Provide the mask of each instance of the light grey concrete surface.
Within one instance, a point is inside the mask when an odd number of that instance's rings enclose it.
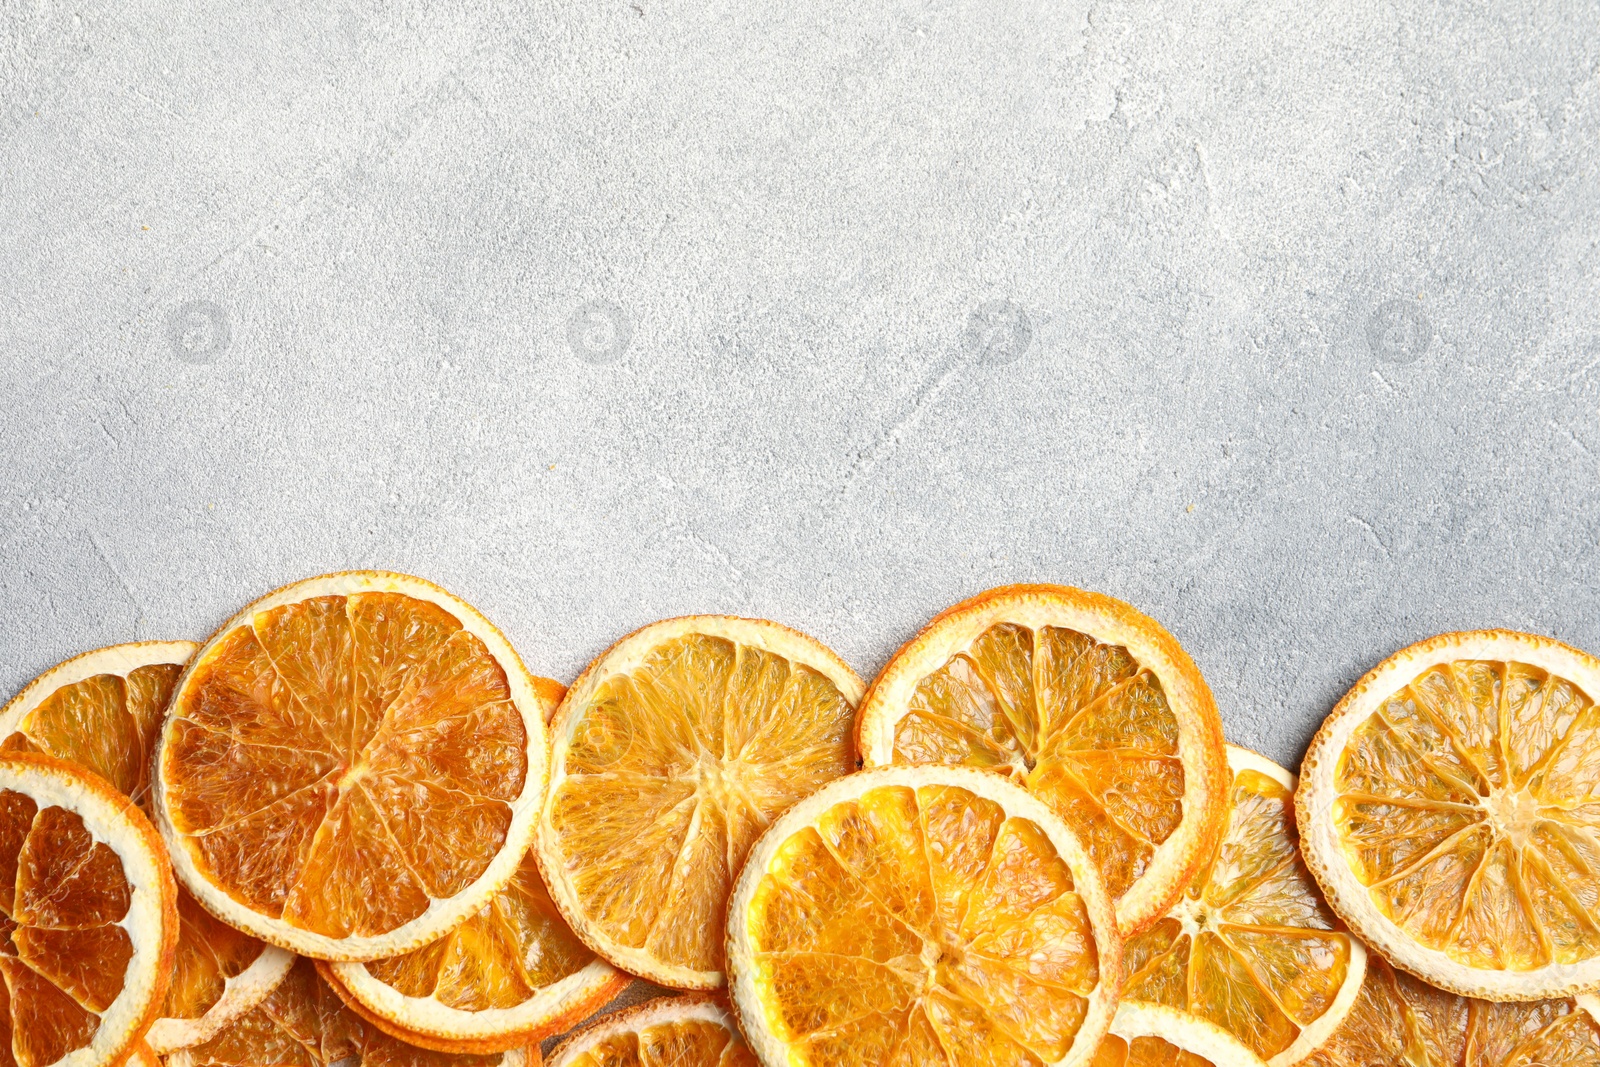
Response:
[[[620,632],[671,613],[736,611],[813,631],[869,676],[935,610],[993,584],[1047,579],[1115,593],[1163,620],[1202,664],[1233,738],[1290,764],[1343,689],[1388,651],[1441,630],[1493,625],[1533,629],[1600,651],[1600,4],[1562,0],[957,3],[351,2],[310,5],[0,0],[0,691],[89,646],[136,638],[199,636],[271,586],[332,568],[383,567],[422,573],[480,605],[541,671],[567,680]]]

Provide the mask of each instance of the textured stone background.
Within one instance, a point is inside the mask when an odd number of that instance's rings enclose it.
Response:
[[[292,579],[343,566],[405,569],[439,580],[499,621],[536,669],[567,680],[619,633],[666,614],[708,611],[765,615],[816,633],[868,675],[936,609],[996,583],[1050,579],[1118,594],[1165,621],[1202,664],[1234,738],[1290,763],[1343,689],[1389,650],[1441,630],[1504,624],[1600,649],[1600,4],[1551,0],[1444,2],[657,3],[331,3],[291,17],[272,5],[1,1],[0,26],[0,689],[7,693],[60,658],[114,640],[203,635],[249,598]]]

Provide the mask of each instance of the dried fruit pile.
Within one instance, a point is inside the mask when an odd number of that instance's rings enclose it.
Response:
[[[1049,585],[999,588],[941,613],[867,686],[825,645],[773,622],[706,616],[662,621],[622,638],[566,688],[531,674],[506,638],[473,607],[420,578],[353,571],[295,583],[247,606],[207,641],[129,644],[87,653],[47,671],[0,711],[0,1067],[157,1067],[432,1067],[806,1065],[1309,1067],[1600,1067],[1600,661],[1548,639],[1502,631],[1446,635],[1402,651],[1372,670],[1331,713],[1296,776],[1223,738],[1219,713],[1197,666],[1161,625],[1113,598]]]

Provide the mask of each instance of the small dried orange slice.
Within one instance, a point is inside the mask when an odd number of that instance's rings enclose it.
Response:
[[[828,785],[781,816],[751,851],[730,903],[727,947],[733,1001],[749,1044],[768,1067],[862,1067],[884,1063],[925,1063],[961,1067],[1089,1064],[1113,1019],[1121,964],[1114,910],[1100,874],[1072,832],[1039,800],[1000,776],[963,767],[894,767],[855,774]]]
[[[1180,1009],[1225,1029],[1273,1067],[1286,1067],[1306,1057],[1341,1023],[1359,991],[1367,957],[1363,945],[1343,929],[1325,905],[1300,856],[1294,810],[1295,776],[1253,752],[1230,745],[1229,821],[1214,860],[1185,891],[1169,913],[1147,931],[1129,940],[1124,951],[1128,975],[1123,990],[1124,1002],[1145,1002]]]
[[[155,811],[179,878],[209,912],[258,938],[315,958],[351,960],[395,956],[436,939],[481,909],[514,874],[533,832],[545,776],[546,748],[541,696],[507,640],[473,607],[422,579],[380,572],[345,572],[294,583],[246,607],[203,646],[179,681],[156,749]]]
[[[1540,1000],[1600,989],[1600,705],[1600,660],[1542,636],[1495,630],[1445,634],[1400,651],[1370,672],[1342,699],[1314,738],[1303,763],[1297,803],[1306,859],[1335,913],[1392,964],[1459,995],[1498,1001]]]
[[[753,841],[778,814],[822,784],[855,769],[850,733],[862,682],[832,651],[806,635],[768,621],[702,615],[654,623],[619,641],[591,664],[573,685],[554,720],[550,785],[537,840],[539,863],[553,898],[574,931],[601,957],[624,970],[671,988],[710,988],[723,983],[723,930],[729,887]]]
[[[1097,1050],[1090,1067],[1263,1067],[1263,1061],[1251,1050],[1222,1028],[1180,1010],[1158,1005],[1124,1001],[1119,1007],[1110,1031]]]
[[[538,1050],[518,1049],[488,1055],[452,1054],[413,1046],[370,1026],[350,1011],[319,977],[310,959],[298,959],[286,978],[268,997],[207,1041],[166,1056],[165,1067],[334,1067],[337,1063],[355,1067],[538,1067]]]
[[[9,1030],[9,1054],[18,1067],[99,1067],[122,1060],[159,1012],[167,987],[176,938],[175,888],[162,843],[144,815],[104,779],[66,762],[35,754],[0,754],[0,980],[0,1018]]]
[[[756,1067],[756,1062],[725,1006],[718,999],[703,994],[675,997],[662,997],[604,1016],[572,1034],[553,1050],[548,1067]]]
[[[38,752],[93,769],[148,813],[150,753],[177,679],[198,646],[190,641],[129,643],[84,653],[43,673],[0,710],[0,750]],[[288,970],[293,955],[233,930],[205,913],[181,887],[177,899],[179,934],[173,976],[161,1014],[145,1038],[157,1055],[203,1040],[265,996]]]
[[[1117,902],[1118,923],[1124,934],[1144,929],[1169,908],[1212,848],[1226,810],[1226,771],[1221,723],[1210,690],[1189,656],[1160,624],[1113,597],[1058,586],[1022,585],[994,589],[945,611],[899,651],[874,682],[861,707],[857,741],[864,765],[967,765],[1003,773],[1046,802],[1083,840]]]
[[[1302,1067],[1375,1067],[1393,1064],[1408,1067],[1600,1067],[1600,1030],[1592,998],[1560,999],[1518,1003],[1496,1003],[1458,996],[1391,969],[1381,958],[1372,957],[1361,992],[1350,1014],[1324,1045],[1304,1061]]]

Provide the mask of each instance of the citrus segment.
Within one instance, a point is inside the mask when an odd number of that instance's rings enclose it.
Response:
[[[1126,944],[1127,974],[1123,1000],[1177,1008],[1222,1028],[1275,1067],[1299,1062],[1341,1022],[1359,990],[1366,959],[1363,946],[1343,929],[1324,903],[1300,856],[1293,802],[1296,780],[1285,770],[1246,749],[1227,747],[1232,776],[1228,822],[1213,861],[1185,891],[1168,915]]]
[[[1405,969],[1459,994],[1503,1000],[1537,999],[1600,986],[1600,839],[1592,812],[1600,791],[1600,714],[1591,695],[1600,691],[1600,661],[1544,638],[1504,630],[1444,635],[1399,652],[1366,676],[1331,714],[1306,755],[1302,815],[1318,820],[1306,839],[1308,858],[1334,909],[1360,934]]]
[[[925,767],[867,771],[830,784],[780,818],[751,852],[730,907],[728,950],[734,996],[746,1033],[763,1061],[774,1064],[1085,1064],[1111,1021],[1120,951],[1112,908],[1099,874],[1068,829],[1041,803],[997,776],[960,768]]]
[[[1427,985],[1375,958],[1370,963],[1362,990],[1344,1024],[1305,1063],[1305,1067],[1363,1067],[1392,1063],[1418,1067],[1600,1067],[1600,1024],[1573,1000],[1559,999],[1519,1003],[1497,1003],[1462,997]]]
[[[1109,1034],[1102,1040],[1090,1067],[1262,1067],[1264,1061],[1225,1030],[1179,1010],[1152,1004],[1125,1002],[1119,1006]]]
[[[532,831],[545,768],[543,701],[510,644],[472,607],[420,579],[376,572],[349,572],[298,582],[248,606],[202,648],[180,680],[157,749],[157,811],[180,877],[207,909],[257,937],[319,958],[352,959],[392,955],[432,940],[480,908],[511,875]]]
[[[855,767],[849,733],[862,683],[838,657],[810,638],[768,621],[696,616],[656,623],[622,640],[596,660],[573,685],[555,720],[551,783],[538,839],[539,860],[555,900],[578,935],[610,963],[668,986],[703,989],[723,982],[723,923],[730,884],[754,839],[788,805]]]
[[[862,702],[857,738],[864,765],[962,765],[988,769],[1008,776],[1048,803],[1084,841],[1118,903],[1123,930],[1141,929],[1164,912],[1202,857],[1221,820],[1223,764],[1221,725],[1209,692],[1193,663],[1161,625],[1112,598],[1056,586],[1012,586],[991,591],[944,612],[896,654]]]
[[[755,1067],[757,1061],[744,1042],[730,1015],[720,1002],[702,995],[652,999],[629,1009],[606,1015],[571,1035],[553,1050],[549,1067]]]
[[[104,780],[64,761],[15,752],[0,756],[0,879],[0,1019],[9,1037],[9,1055],[18,1067],[44,1067],[71,1058],[72,1067],[97,1067],[120,1060],[153,1019],[165,995],[176,935],[175,888],[159,837],[140,812]]]
[[[318,976],[313,964],[304,958],[297,960],[285,979],[256,1006],[233,1021],[209,1040],[166,1056],[166,1067],[331,1067],[335,1064],[357,1064],[361,1067],[528,1067],[531,1057],[522,1049],[491,1055],[448,1054],[412,1046],[368,1025],[348,1009]]]

